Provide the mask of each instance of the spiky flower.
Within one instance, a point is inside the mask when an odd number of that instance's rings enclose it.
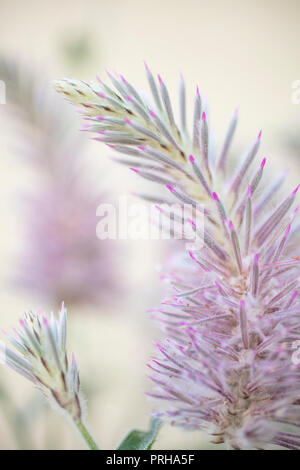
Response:
[[[277,194],[283,180],[281,175],[269,185],[261,185],[266,159],[262,160],[254,172],[250,168],[258,152],[261,136],[261,131],[230,176],[228,170],[229,149],[237,121],[237,113],[233,117],[219,155],[214,155],[209,144],[209,131],[206,112],[201,109],[201,100],[198,88],[195,95],[193,130],[189,135],[186,125],[184,81],[180,78],[180,127],[176,124],[167,88],[159,76],[157,85],[148,67],[146,71],[153,97],[155,109],[123,76],[110,76],[115,90],[103,83],[91,84],[74,80],[57,81],[56,88],[79,107],[88,121],[86,129],[98,134],[96,139],[131,157],[122,162],[134,167],[141,176],[166,185],[171,194],[181,202],[190,204],[196,212],[200,202],[205,204],[205,229],[201,235],[204,242],[203,250],[189,252],[190,260],[176,265],[170,275],[166,275],[171,288],[168,298],[155,313],[168,337],[159,347],[159,357],[150,364],[155,389],[151,395],[160,401],[158,415],[188,429],[203,429],[215,436],[215,442],[225,442],[233,448],[266,448],[274,444],[292,449],[300,449],[300,368],[292,359],[294,343],[300,338],[298,226],[294,227],[297,210],[292,210],[298,188],[275,207]],[[194,231],[199,228],[191,221]]]
[[[18,352],[18,354],[7,348],[4,351],[4,355],[6,364],[17,372],[25,377],[35,384],[42,392],[45,397],[53,404],[66,412],[75,421],[80,420],[83,412],[80,394],[80,385],[78,368],[73,354],[71,363],[69,361],[66,349],[66,339],[67,313],[63,304],[57,319],[52,312],[51,317],[40,313],[36,314],[31,312],[26,313],[20,320],[20,326],[18,330],[14,329],[12,334],[5,333],[6,336]]]

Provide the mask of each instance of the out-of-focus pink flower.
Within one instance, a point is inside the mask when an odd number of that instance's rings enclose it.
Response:
[[[111,299],[112,292],[119,292],[117,280],[115,246],[112,250],[113,242],[98,240],[96,233],[97,218],[96,211],[99,204],[107,201],[108,196],[101,187],[93,187],[87,174],[81,169],[85,150],[82,140],[70,125],[68,113],[49,85],[48,79],[41,78],[41,74],[15,62],[0,60],[1,78],[6,82],[7,96],[7,109],[6,120],[14,130],[13,141],[9,147],[17,154],[23,156],[23,160],[33,171],[38,182],[27,195],[23,195],[22,208],[23,220],[22,237],[25,241],[18,265],[14,283],[49,301],[53,305],[59,305],[62,299],[69,303],[97,303]]]

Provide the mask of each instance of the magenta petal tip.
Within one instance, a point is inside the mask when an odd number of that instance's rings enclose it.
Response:
[[[300,183],[295,189],[293,192],[293,194],[296,194],[298,192],[300,185]]]

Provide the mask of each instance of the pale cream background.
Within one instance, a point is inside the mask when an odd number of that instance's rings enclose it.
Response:
[[[273,174],[287,166],[291,168],[289,184],[298,183],[298,154],[291,155],[286,147],[285,134],[290,125],[299,126],[299,106],[291,104],[291,83],[300,77],[300,2],[296,0],[184,0],[113,0],[109,1],[83,0],[0,0],[0,52],[25,59],[48,69],[51,78],[69,75],[89,79],[98,74],[104,77],[106,69],[119,71],[140,87],[145,85],[143,59],[166,79],[172,94],[176,93],[178,73],[182,71],[189,87],[189,105],[196,82],[210,103],[210,116],[216,135],[216,142],[220,145],[230,114],[238,105],[240,112],[240,123],[235,144],[240,151],[263,128],[261,155],[267,157]],[[89,423],[103,448],[111,448],[118,443],[129,427],[147,425],[149,406],[144,396],[146,369],[145,364],[153,350],[153,343],[158,334],[145,311],[159,303],[160,285],[155,267],[163,260],[158,242],[122,242],[123,255],[120,261],[120,282],[126,286],[129,293],[114,301],[114,307],[100,307],[98,312],[78,311],[71,315],[69,336],[70,350],[75,351],[82,371],[83,385],[90,400],[89,409]],[[0,217],[1,223],[0,246],[0,324],[4,328],[14,325],[24,310],[41,306],[48,310],[51,306],[41,305],[39,299],[7,288],[7,276],[12,271],[11,258],[22,241],[22,228],[15,199],[16,192],[30,184],[31,174],[2,145],[0,165]],[[26,424],[27,433],[31,428],[34,448],[79,448],[80,444],[77,438],[70,432],[60,416],[55,415],[45,407],[32,425]],[[114,166],[105,158],[106,150],[96,143],[88,143],[92,166],[101,171],[111,183],[116,195],[142,184],[124,169]],[[208,444],[200,433],[186,433],[165,426],[156,445],[157,448],[208,448]],[[0,379],[10,391],[14,404],[21,409],[28,400],[38,403],[39,395],[23,380],[0,365]],[[90,60],[75,66],[62,53],[64,41],[82,32],[86,33],[92,45]],[[5,410],[0,405],[0,448],[15,448],[16,444],[5,416]],[[5,118],[5,106],[1,105],[0,112]]]

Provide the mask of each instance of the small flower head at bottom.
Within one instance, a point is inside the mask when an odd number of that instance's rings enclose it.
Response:
[[[82,405],[80,395],[80,383],[77,365],[74,356],[71,363],[69,363],[66,351],[66,310],[63,304],[57,319],[52,312],[48,317],[41,313],[36,314],[31,312],[25,313],[23,317],[20,321],[20,327],[18,330],[14,329],[12,335],[5,333],[6,336],[19,354],[17,354],[5,346],[4,350],[4,362],[11,368],[31,381],[42,391],[44,395],[51,404],[67,413],[75,422],[81,420],[82,414]]]

